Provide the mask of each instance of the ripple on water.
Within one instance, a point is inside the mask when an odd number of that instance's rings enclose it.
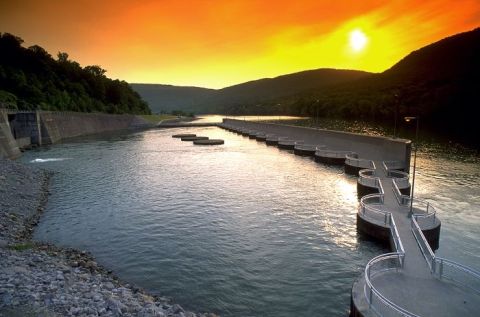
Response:
[[[223,316],[285,316],[344,315],[349,306],[350,287],[369,259],[385,250],[380,246],[359,236],[356,230],[356,179],[343,175],[343,169],[318,164],[313,161],[216,128],[194,128],[196,129],[155,130],[127,135],[112,136],[107,140],[89,138],[81,142],[56,145],[47,150],[27,152],[23,161],[70,156],[72,160],[44,162],[42,166],[55,171],[49,203],[35,234],[35,238],[91,251],[100,262],[114,269],[119,276],[154,292],[170,296],[185,307],[193,310],[218,312]],[[418,178],[418,192],[426,197],[441,198],[440,217],[451,214],[467,217],[479,204],[478,199],[459,207],[455,202],[466,193],[477,198],[479,193],[450,182],[439,190],[427,182],[427,177],[433,175],[444,181],[449,174],[442,175],[436,167],[429,165]],[[188,132],[226,140],[225,144],[215,148],[200,147],[171,138],[170,134]],[[462,259],[478,261],[472,254],[478,254],[478,231],[468,226],[466,253]],[[448,242],[456,242],[455,230],[445,229],[445,224],[454,228],[466,225],[461,221],[455,223],[453,216],[442,224],[442,238]],[[473,184],[478,184],[478,178],[473,178]],[[444,249],[446,253],[459,251]]]

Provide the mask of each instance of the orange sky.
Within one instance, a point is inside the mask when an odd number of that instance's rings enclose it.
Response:
[[[379,72],[390,67],[411,51],[450,35],[480,26],[480,0],[391,1],[293,0],[258,1],[254,0],[159,0],[155,1],[125,0],[84,0],[76,1],[54,0],[0,0],[0,32],[10,32],[23,38],[27,45],[39,44],[55,56],[58,51],[66,52],[83,66],[97,64],[106,69],[108,77],[124,79],[129,82],[158,83],[219,88],[250,80],[323,67],[356,69]],[[367,36],[367,45],[362,49],[355,52],[349,44],[349,34],[358,29]]]

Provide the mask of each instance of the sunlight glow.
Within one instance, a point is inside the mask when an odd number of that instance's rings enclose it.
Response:
[[[363,31],[359,29],[355,29],[350,33],[349,40],[350,47],[355,51],[358,52],[364,49],[368,42],[368,38],[367,37]]]

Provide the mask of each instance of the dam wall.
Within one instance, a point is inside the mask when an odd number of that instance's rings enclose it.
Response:
[[[121,130],[133,128],[135,129],[152,127],[153,125],[139,116],[128,114],[116,115],[100,113],[54,112],[42,111],[20,111],[0,109],[0,157],[15,159],[21,155],[20,149],[29,147],[33,145],[53,144],[65,139],[104,132]]]
[[[12,134],[10,124],[9,126],[8,116],[6,111],[0,108],[0,157],[13,158],[18,158],[21,154],[20,150]]]
[[[411,144],[410,140],[377,136],[372,136],[355,133],[329,130],[278,124],[272,123],[266,123],[228,119],[224,119],[223,123],[254,130],[259,130],[280,136],[287,136],[293,139],[303,140],[305,144],[324,145],[330,150],[344,150],[356,152],[362,158],[371,160],[394,161],[404,162],[404,166],[409,166],[410,162]]]
[[[40,112],[41,139],[43,144],[52,144],[68,138],[104,132],[126,129],[130,127],[136,116],[134,115],[116,115],[97,113],[93,114],[89,113],[61,112]]]

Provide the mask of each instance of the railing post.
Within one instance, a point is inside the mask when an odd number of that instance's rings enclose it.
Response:
[[[439,277],[442,278],[443,274],[443,259],[440,259],[440,268]]]

